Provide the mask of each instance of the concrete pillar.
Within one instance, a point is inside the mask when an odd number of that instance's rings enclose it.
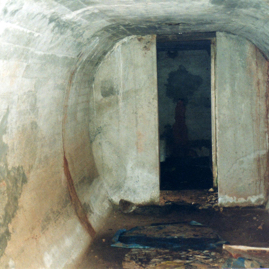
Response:
[[[219,203],[223,206],[254,205],[261,205],[266,201],[268,173],[268,128],[267,101],[268,87],[267,83],[268,71],[268,63],[259,50],[252,44],[244,38],[224,33],[217,33],[216,56],[216,113],[217,167],[217,172],[219,191]]]

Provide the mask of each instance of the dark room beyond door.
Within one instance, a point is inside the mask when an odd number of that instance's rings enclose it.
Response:
[[[158,95],[159,117],[160,153],[160,180],[161,190],[205,189],[213,186],[212,167],[211,110],[211,67],[210,40],[198,41],[189,41],[181,42],[165,41],[161,40],[157,44]]]

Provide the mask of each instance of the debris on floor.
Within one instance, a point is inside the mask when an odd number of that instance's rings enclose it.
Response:
[[[119,230],[114,237],[112,247],[134,248],[160,248],[180,250],[194,249],[195,250],[204,250],[213,249],[226,243],[214,230],[199,223],[195,221],[191,221],[190,223],[183,222],[177,223],[153,224],[149,226],[139,226],[132,229],[128,231],[124,230]]]
[[[128,248],[132,249],[125,257],[122,264],[124,269],[133,268],[157,268],[161,269],[166,268],[260,268],[262,265],[267,264],[267,260],[261,255],[253,254],[248,247],[249,254],[244,247],[236,246],[225,245],[225,243],[214,230],[199,223],[192,221],[193,222],[168,223],[154,224],[147,226],[138,226],[129,230],[119,230],[114,237],[114,247]],[[218,206],[218,194],[215,189],[211,188],[207,190],[162,191],[159,205],[152,206],[136,205],[128,201],[121,200],[119,210],[124,213],[147,214],[161,215],[164,213],[169,213],[174,206],[191,206],[197,210],[206,209],[211,209],[222,212],[222,208]],[[269,249],[263,248],[254,248],[257,249],[266,249],[268,252],[259,252],[269,256]],[[225,250],[218,248],[223,245]]]
[[[119,202],[119,210],[124,213],[129,213],[133,212],[136,208],[137,206],[133,203],[129,201],[122,199]]]
[[[160,200],[160,205],[139,205],[128,202],[121,204],[122,208],[115,206],[109,216],[107,224],[100,232],[91,245],[81,262],[79,269],[91,268],[95,269],[150,268],[164,269],[165,268],[183,268],[187,269],[202,268],[232,268],[232,266],[237,266],[237,268],[269,268],[269,262],[266,263],[267,253],[264,259],[257,256],[249,256],[244,253],[232,254],[220,247],[210,250],[197,250],[189,248],[185,250],[181,249],[168,249],[158,248],[136,249],[111,247],[111,240],[117,231],[123,227],[128,231],[134,227],[149,226],[153,223],[179,223],[183,222],[188,223],[194,219],[213,229],[219,235],[233,245],[225,245],[225,247],[248,246],[267,249],[269,246],[269,213],[261,207],[249,208],[223,208],[217,206],[217,194],[215,189],[202,190],[161,191]]]
[[[162,249],[142,249],[133,249],[128,253],[127,253],[123,261],[122,265],[124,269],[129,269],[138,268],[136,269],[145,268],[156,268],[160,269],[173,268],[209,268],[221,268],[227,258],[228,258],[216,251],[206,250],[191,250],[191,249],[183,251],[174,251]]]
[[[160,205],[163,205],[170,202],[179,205],[183,205],[190,204],[197,208],[202,209],[214,208],[217,211],[222,211],[222,209],[218,204],[218,193],[216,189],[211,188],[208,190],[194,190],[172,191],[163,191],[161,192],[160,201]]]
[[[127,214],[131,213],[141,215],[163,215],[168,214],[177,206],[186,206],[195,208],[200,209],[208,209],[212,208],[216,211],[221,211],[222,213],[223,208],[218,206],[218,191],[212,188],[208,190],[196,190],[174,191],[162,191],[160,197],[160,201],[159,205],[143,205],[135,204],[129,201],[122,199],[119,202],[119,206],[118,208],[120,212]]]
[[[253,260],[251,260],[241,257],[237,258],[239,259],[231,258],[227,259],[223,265],[222,264],[222,268],[261,268],[261,264],[257,261]]]
[[[166,204],[154,205],[138,205],[126,200],[122,199],[119,202],[119,211],[126,214],[131,213],[141,215],[157,215],[157,216],[161,215],[170,214],[173,209],[174,204],[170,202],[164,203]]]
[[[236,259],[230,257],[228,252],[224,252],[205,250],[204,251],[198,250],[174,251],[162,249],[133,249],[128,253],[126,254],[124,259],[122,265],[124,269],[140,269],[144,268],[169,269],[171,268],[184,269],[223,268],[261,268],[262,265],[258,261],[244,258],[242,257]]]

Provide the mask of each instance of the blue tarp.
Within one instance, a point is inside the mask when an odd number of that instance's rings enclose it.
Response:
[[[127,231],[126,229],[121,229],[117,231],[112,240],[113,244],[111,246],[115,247],[128,248],[141,248],[146,249],[163,248],[176,250],[191,249],[199,249],[203,250],[208,249],[213,249],[223,244],[227,244],[229,242],[224,241],[211,229],[207,227],[202,224],[195,221],[191,221],[190,223],[159,224],[155,224],[148,226],[139,226],[131,229]]]

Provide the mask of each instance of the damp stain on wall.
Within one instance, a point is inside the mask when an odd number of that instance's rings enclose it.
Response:
[[[2,118],[0,124],[0,198],[1,196],[0,205],[0,257],[2,256],[7,246],[8,240],[10,239],[11,233],[8,227],[15,215],[18,209],[19,198],[20,198],[24,184],[27,183],[27,179],[26,175],[22,166],[9,168],[8,167],[6,155],[7,155],[8,147],[3,140],[3,136],[6,132],[7,122],[9,111],[8,109],[5,114]]]
[[[118,94],[118,93],[115,88],[113,84],[113,81],[109,80],[103,80],[101,84],[101,94],[103,98],[111,96]]]

